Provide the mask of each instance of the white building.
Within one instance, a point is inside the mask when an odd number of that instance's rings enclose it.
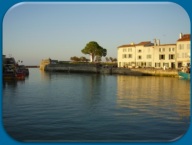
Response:
[[[132,44],[123,45],[118,47],[118,57],[117,55],[118,61],[118,67],[124,67],[128,68],[137,67],[152,67],[153,57],[153,48],[154,44],[149,41],[145,41],[137,44],[131,43]]]
[[[154,40],[154,44],[149,41],[139,42],[141,43],[135,44],[133,43],[119,46],[117,52],[118,67],[132,68],[133,67],[142,67],[167,68],[179,68],[183,66],[188,65],[190,62],[190,34],[186,34],[184,35],[180,34],[180,38],[177,40],[176,44],[160,44],[160,40]]]
[[[190,48],[190,34],[185,34],[184,36],[181,32],[179,39],[177,41],[177,48],[176,52],[177,50],[176,55],[177,57],[176,58],[177,68],[181,68],[180,67],[189,65],[190,61],[190,51],[191,53]]]
[[[132,44],[123,45],[118,47],[118,53],[117,51],[118,57],[117,55],[118,61],[118,67],[124,67],[135,66],[136,64],[136,54],[135,56],[136,52],[134,51],[136,51],[135,47],[136,47],[134,43],[130,43]]]
[[[170,68],[176,68],[175,65],[176,67],[175,56],[176,48],[176,44],[160,44],[155,46],[154,47],[154,52],[153,59],[154,57],[153,63],[153,67],[158,68],[165,68],[163,67]]]
[[[144,41],[146,42],[141,42],[136,45],[136,66],[143,67],[152,67],[153,57],[153,47],[151,47],[155,45],[149,41]]]

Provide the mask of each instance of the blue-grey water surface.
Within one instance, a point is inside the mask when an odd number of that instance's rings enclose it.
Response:
[[[57,72],[47,73],[34,68],[30,70],[29,77],[24,81],[7,81],[3,83],[3,123],[5,131],[14,139],[21,141],[109,141],[171,141],[185,134],[188,129],[190,121],[190,81],[182,80],[178,78],[164,77],[153,77],[117,75],[86,74],[64,73],[55,73]]]

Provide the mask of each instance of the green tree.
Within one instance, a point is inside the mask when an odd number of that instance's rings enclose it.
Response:
[[[108,55],[107,54],[107,50],[100,46],[97,42],[93,41],[90,41],[90,42],[86,44],[85,48],[80,51],[84,54],[89,54],[90,56],[90,61],[93,62],[94,62],[96,56],[102,56],[100,57]]]
[[[117,62],[117,59],[115,58],[109,57],[110,61],[113,62]]]
[[[117,58],[114,58],[113,61],[116,62],[117,62]]]
[[[110,62],[113,62],[113,58],[111,57],[108,58],[112,61]]]
[[[85,62],[88,60],[86,58],[82,56],[81,58],[80,56],[80,61]]]
[[[79,59],[81,58],[79,58],[75,56],[74,56],[70,58],[71,60],[76,62],[81,60]]]

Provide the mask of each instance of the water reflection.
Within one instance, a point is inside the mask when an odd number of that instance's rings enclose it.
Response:
[[[133,109],[135,113],[142,113],[154,116],[163,117],[167,118],[171,117],[175,118],[179,116],[181,118],[189,117],[190,111],[189,113],[190,103],[190,82],[188,81],[182,80],[178,80],[178,78],[174,78],[154,77],[143,77],[121,76],[117,76],[117,103],[119,107]]]
[[[44,72],[37,69],[30,69],[30,77],[26,80],[24,85],[19,81],[15,84],[11,84],[15,89],[8,87],[3,90],[3,116],[4,126],[10,136],[20,141],[29,140],[44,140],[48,141],[67,140],[75,141],[84,140],[96,140],[100,141],[115,140],[139,141],[144,140],[167,141],[175,138],[185,133],[188,128],[189,120],[189,106],[190,82],[174,78],[152,77],[137,77],[113,75],[83,74],[52,72]]]
[[[42,70],[38,70],[40,71],[41,79],[46,81],[50,81],[51,77],[51,73],[49,72],[44,71]]]
[[[83,94],[86,98],[86,100],[91,102],[92,103],[99,101],[100,97],[101,97],[100,95],[100,91],[99,91],[101,88],[101,77],[99,75],[95,74],[93,75],[92,75],[88,77],[83,77],[81,81],[81,85],[80,85],[82,88],[82,90],[85,90]]]
[[[5,89],[7,87],[16,88],[17,86],[17,80],[3,80],[3,88]]]

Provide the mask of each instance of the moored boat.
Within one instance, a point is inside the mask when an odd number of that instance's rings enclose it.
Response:
[[[25,74],[22,70],[18,70],[16,73],[16,79],[19,80],[24,80],[25,78]]]
[[[16,74],[14,73],[3,73],[3,80],[15,80],[16,78]]]
[[[180,78],[190,80],[190,65],[182,67],[181,71],[178,72],[178,74]]]
[[[24,76],[28,76],[29,74],[29,69],[25,67],[27,66],[22,65],[19,65],[18,68],[19,70],[24,71],[22,72],[26,75]]]
[[[3,67],[3,79],[6,80],[12,80],[16,78],[15,68],[15,64],[14,64],[8,63],[10,64],[4,64]]]
[[[190,80],[190,73],[179,71],[178,74],[180,78]]]
[[[5,58],[4,60],[3,67],[3,80],[25,80],[25,77],[29,75],[29,71],[28,68],[27,68],[23,65],[18,65],[13,57],[9,58]]]

